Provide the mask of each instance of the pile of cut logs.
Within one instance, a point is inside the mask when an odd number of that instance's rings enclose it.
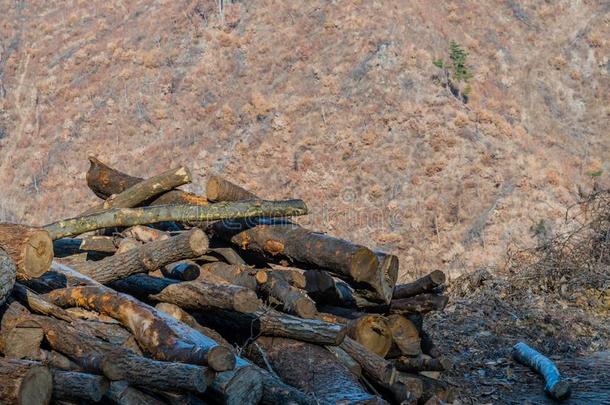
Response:
[[[439,270],[408,284],[397,285],[398,257],[304,228],[289,218],[308,213],[302,200],[266,201],[217,175],[209,178],[205,197],[178,189],[192,180],[188,168],[179,167],[147,179],[129,176],[91,157],[86,183],[102,202],[79,215],[39,228],[14,224],[0,224],[0,302],[2,306],[0,337],[0,402],[21,404],[72,403],[158,404],[334,404],[435,403],[452,401],[453,389],[438,377],[449,366],[422,327],[422,315],[444,308],[448,300],[440,294],[446,276]]]

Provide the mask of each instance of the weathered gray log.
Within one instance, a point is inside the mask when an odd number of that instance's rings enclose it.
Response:
[[[429,274],[412,282],[398,285],[395,286],[393,298],[396,299],[412,297],[424,293],[430,292],[444,283],[446,279],[444,272],[436,270]]]
[[[52,291],[46,295],[49,300],[60,307],[80,306],[115,318],[134,335],[139,345],[160,360],[180,361],[200,365],[206,365],[218,371],[230,369],[235,365],[234,357],[230,350],[220,345],[208,337],[167,315],[127,295],[119,293],[101,285],[90,285],[79,287],[71,287]]]
[[[375,382],[383,386],[390,386],[394,383],[396,376],[396,369],[392,364],[380,356],[366,349],[363,345],[348,337],[346,337],[341,344],[340,347],[356,361],[360,364],[365,374],[369,376]]]
[[[165,240],[161,240],[141,245],[124,253],[118,253],[99,261],[84,263],[74,267],[77,271],[101,283],[107,283],[137,273],[152,271],[174,262],[195,257],[201,255],[208,248],[208,240],[205,234],[199,229],[194,229]]]
[[[256,195],[229,181],[217,175],[211,175],[208,180],[206,190],[206,196],[211,201],[230,201],[251,200],[259,198]]]
[[[4,251],[14,262],[16,278],[19,280],[25,280],[38,277],[49,269],[53,258],[53,246],[51,238],[49,234],[46,230],[18,224],[0,223],[0,249]],[[2,260],[3,265],[2,270],[6,271],[11,267],[6,267],[6,259]],[[6,281],[10,281],[10,276]]]
[[[252,314],[246,314],[225,310],[203,311],[194,313],[195,317],[202,320],[215,329],[235,334],[241,332],[248,336],[259,336],[257,335],[284,337],[324,345],[339,345],[343,340],[347,331],[347,326],[339,324],[326,322],[315,319],[304,319],[276,311],[272,309],[264,308]]]
[[[562,400],[568,398],[571,393],[571,387],[568,381],[562,379],[561,375],[557,367],[552,361],[523,342],[518,342],[513,348],[512,355],[515,360],[533,369],[543,377],[545,381],[545,390],[549,396],[557,400]]]
[[[283,404],[306,405],[319,405],[321,402],[312,396],[305,393],[299,390],[294,387],[284,383],[275,375],[264,369],[258,367],[258,370],[262,378],[263,391],[261,401],[262,404],[269,405]]]
[[[224,239],[230,241],[243,249],[262,255],[269,260],[276,261],[283,260],[312,268],[327,270],[346,278],[374,292],[370,297],[384,303],[389,303],[394,285],[389,286],[384,284],[389,281],[382,273],[377,255],[369,249],[338,238],[334,238],[322,233],[314,232],[285,220],[281,221],[268,218],[258,218],[245,221],[235,220],[218,222],[213,225],[214,232]]]
[[[49,369],[37,362],[23,360],[0,358],[0,402],[6,404],[32,405],[47,404],[50,402],[53,388],[52,378]]]
[[[228,405],[253,405],[259,403],[263,394],[263,385],[259,369],[244,359],[237,357],[237,361],[234,369],[217,373],[214,380],[205,395],[216,402]]]
[[[112,381],[106,395],[106,397],[115,404],[120,405],[164,405],[165,403],[161,400],[153,396],[143,392],[142,391],[130,386],[126,381]]]
[[[337,359],[341,363],[353,374],[360,379],[362,376],[362,368],[358,362],[357,362],[342,349],[338,346],[326,346],[327,350],[329,350]]]
[[[93,156],[89,156],[90,166],[86,176],[88,186],[99,198],[106,199],[112,195],[121,193],[131,186],[143,181],[143,179],[125,174],[106,165]],[[208,203],[206,198],[198,195],[180,190],[172,190],[144,203],[150,205],[179,204],[200,205],[205,205]]]
[[[329,351],[319,346],[295,340],[283,338],[260,337],[246,348],[246,355],[262,368],[270,365],[274,371],[283,381],[315,396],[316,399],[323,403],[343,403],[358,404],[385,403],[385,401],[370,394],[360,385],[356,377],[349,372]]]
[[[49,233],[53,239],[72,236],[99,229],[112,227],[142,225],[167,221],[187,222],[194,221],[213,221],[230,218],[273,217],[285,217],[303,215],[307,213],[307,208],[303,200],[269,201],[256,200],[252,201],[210,204],[205,206],[183,205],[165,205],[136,208],[114,208],[99,213],[58,221],[44,227]]]
[[[146,201],[148,201],[177,187],[192,182],[192,177],[190,171],[185,166],[180,166],[166,171],[157,175],[136,183],[118,194],[110,196],[101,204],[86,211],[84,214],[89,214],[112,208],[127,208],[134,207]]]
[[[191,281],[197,279],[201,273],[201,270],[198,264],[190,260],[184,260],[169,264],[161,268],[162,273],[166,277],[182,281]]]
[[[107,379],[102,376],[93,374],[71,371],[52,370],[53,386],[53,399],[58,400],[77,401],[96,402],[100,401],[109,388],[109,383]]]

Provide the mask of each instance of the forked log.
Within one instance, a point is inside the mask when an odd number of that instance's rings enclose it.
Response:
[[[412,297],[424,293],[430,292],[444,283],[446,279],[444,272],[436,270],[429,274],[412,282],[398,285],[395,286],[393,298],[396,299]]]
[[[53,243],[50,235],[46,230],[18,224],[0,223],[0,249],[5,251],[15,264],[17,280],[25,280],[37,277],[49,270],[53,257]]]
[[[164,405],[165,403],[161,400],[155,397],[130,386],[126,381],[114,381],[110,383],[110,387],[106,393],[106,397],[115,404],[120,405]]]
[[[183,205],[164,205],[136,208],[114,208],[98,213],[58,221],[44,227],[54,239],[72,236],[99,229],[113,227],[123,227],[149,224],[167,221],[182,222],[190,222],[213,221],[230,218],[273,217],[287,217],[307,214],[307,208],[303,200],[269,201],[255,200],[251,201],[209,204],[205,206]]]
[[[396,369],[392,364],[380,356],[366,349],[363,345],[348,337],[346,337],[339,347],[352,357],[357,362],[361,365],[363,372],[371,378],[375,382],[382,386],[390,386],[394,383],[396,376]]]
[[[211,308],[228,309],[246,313],[255,312],[262,304],[254,292],[244,287],[228,284],[215,284],[203,281],[197,280],[196,281],[182,282],[169,285],[160,292],[150,296],[150,298],[159,301],[171,303],[187,309],[202,309]]]
[[[346,326],[314,319],[303,319],[276,311],[272,309],[264,309],[252,314],[246,314],[223,310],[201,311],[194,314],[197,319],[201,319],[215,329],[235,335],[240,332],[246,337],[262,335],[269,336],[284,337],[324,345],[339,345],[343,340],[347,331]]]
[[[156,359],[185,362],[200,365],[206,365],[218,371],[230,369],[234,366],[234,357],[230,350],[175,319],[125,294],[118,293],[99,284],[79,287],[71,287],[52,291],[45,295],[49,300],[60,307],[80,306],[115,318],[134,335],[139,345],[153,355]]]
[[[389,313],[400,314],[419,313],[424,314],[429,312],[442,310],[448,302],[447,296],[425,293],[412,297],[392,300],[389,309]]]
[[[217,373],[215,378],[205,395],[210,398],[215,402],[230,405],[254,405],[260,402],[263,394],[263,385],[261,377],[260,369],[240,357],[236,357],[236,364],[234,369]]]
[[[391,347],[387,357],[410,356],[415,356],[421,354],[421,339],[419,331],[415,324],[405,316],[398,314],[392,314],[387,317],[387,321],[389,326],[392,338],[392,347]]]
[[[88,403],[100,401],[109,388],[109,383],[107,379],[102,376],[93,374],[71,371],[52,370],[53,388],[53,399],[58,400],[77,401],[75,402],[84,401]]]
[[[85,263],[75,266],[75,270],[103,284],[137,273],[153,271],[166,265],[180,260],[192,258],[201,255],[208,248],[208,240],[205,234],[200,229],[194,229],[171,238],[141,245],[124,253],[118,253],[99,261]]]
[[[53,386],[51,373],[48,368],[37,362],[23,360],[0,358],[0,402],[7,404],[21,404],[26,405],[49,404],[52,394]]]
[[[356,377],[349,372],[329,351],[319,346],[295,340],[283,338],[260,337],[246,348],[246,355],[262,368],[270,365],[283,381],[308,393],[312,393],[319,402],[324,403],[374,404],[386,402],[369,393],[361,386]]]
[[[338,238],[334,238],[322,233],[314,232],[284,220],[280,221],[268,218],[258,218],[245,221],[236,220],[217,222],[213,225],[213,231],[224,239],[230,241],[245,250],[259,254],[272,261],[284,260],[312,268],[323,269],[334,273],[351,280],[355,283],[365,285],[375,293],[372,298],[387,304],[391,298],[392,289],[385,285],[386,278],[380,276],[381,272],[377,255],[369,249]]]
[[[121,193],[131,186],[143,181],[143,179],[131,176],[109,167],[93,156],[89,156],[90,166],[86,176],[87,183],[90,189],[100,198],[106,199],[112,195]],[[208,203],[206,198],[198,195],[180,190],[171,190],[150,201],[146,201],[147,205],[183,204],[196,205],[205,205]]]
[[[317,311],[315,303],[303,290],[293,287],[282,278],[270,272],[267,281],[259,285],[259,291],[269,299],[272,298],[282,304],[283,310],[285,312],[300,316],[302,318],[308,319],[313,318]]]
[[[16,268],[15,264],[8,254],[0,247],[0,305],[3,305],[6,301],[15,283],[16,277]]]
[[[562,400],[568,398],[571,393],[571,387],[568,381],[564,380],[555,364],[548,358],[527,345],[523,342],[518,342],[513,348],[512,355],[515,360],[531,368],[541,375],[545,381],[545,390],[549,396],[557,400]]]
[[[407,372],[434,371],[443,371],[448,370],[451,366],[449,360],[443,357],[435,358],[425,355],[420,355],[416,357],[410,357],[402,356],[397,358],[392,361],[397,370]]]
[[[190,171],[185,166],[180,166],[166,171],[157,175],[136,183],[119,193],[110,196],[101,204],[86,211],[84,214],[89,214],[111,208],[127,208],[134,207],[146,201],[149,201],[155,197],[172,190],[177,187],[192,182],[192,177]]]
[[[206,188],[206,195],[209,200],[217,202],[220,201],[234,201],[258,199],[256,195],[229,181],[217,175],[212,175],[208,180]]]
[[[169,264],[161,268],[162,274],[166,277],[182,281],[190,281],[194,280],[198,278],[201,272],[201,270],[198,264],[190,260],[184,260]]]

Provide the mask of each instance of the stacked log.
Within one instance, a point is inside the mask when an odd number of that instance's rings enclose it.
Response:
[[[87,184],[101,200],[82,214],[40,228],[0,223],[0,305],[4,305],[0,336],[0,401],[11,403],[114,403],[191,404],[206,403],[243,404],[422,403],[433,397],[443,401],[451,401],[451,387],[434,377],[451,366],[438,352],[423,327],[424,315],[444,308],[448,300],[442,295],[443,273],[436,272],[410,283],[396,285],[399,271],[398,257],[297,225],[287,218],[308,212],[302,200],[267,201],[219,176],[209,177],[207,198],[175,188],[191,181],[190,171],[183,165],[147,179],[128,175],[90,156],[91,166],[87,174]]]

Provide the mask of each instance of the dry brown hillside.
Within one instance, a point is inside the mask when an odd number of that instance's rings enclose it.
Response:
[[[510,240],[532,241],[532,227],[541,224],[551,232],[566,207],[597,185],[610,185],[610,2],[603,0],[543,0],[443,1],[260,1],[226,2],[221,14],[216,1],[156,0],[0,1],[0,11],[0,219],[42,224],[81,210],[95,202],[83,179],[89,153],[124,171],[144,177],[181,163],[192,166],[197,180],[191,189],[200,193],[207,174],[219,172],[261,196],[271,198],[301,196],[313,212],[306,220],[316,228],[400,255],[404,275],[442,268],[452,276],[469,269],[501,263]],[[467,105],[441,86],[433,59],[447,57],[450,40],[458,41],[469,53],[468,63],[474,75]]]

